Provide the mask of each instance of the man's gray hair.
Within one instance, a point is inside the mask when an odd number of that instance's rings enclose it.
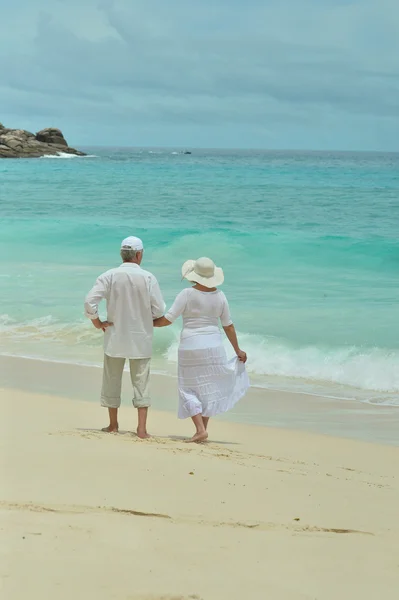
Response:
[[[130,262],[136,259],[136,257],[138,253],[139,252],[131,248],[126,247],[121,249],[121,257],[124,262]]]

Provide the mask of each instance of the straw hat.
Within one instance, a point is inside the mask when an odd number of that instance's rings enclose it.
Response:
[[[215,265],[211,259],[204,257],[194,260],[189,260],[184,263],[182,267],[182,278],[192,282],[198,283],[206,287],[211,288],[216,287],[222,284],[224,280],[223,270]]]

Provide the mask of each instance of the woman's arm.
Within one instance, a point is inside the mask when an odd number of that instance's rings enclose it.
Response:
[[[240,349],[235,328],[231,318],[229,307],[226,296],[221,292],[222,306],[222,310],[220,318],[221,319],[221,323],[228,339],[233,347],[236,354],[240,361],[244,363],[247,361],[247,356],[245,352]]]
[[[163,327],[171,325],[184,311],[186,304],[187,290],[183,290],[183,291],[179,293],[174,302],[172,306],[166,314],[166,315],[159,318],[153,320],[154,327]]]
[[[168,326],[172,324],[169,320],[164,317],[166,316],[163,316],[153,320],[153,323],[154,327],[164,327]]]
[[[241,362],[245,363],[247,361],[247,357],[246,353],[239,348],[237,336],[234,324],[232,324],[223,327],[224,331],[225,331],[226,335],[235,351],[237,356]]]

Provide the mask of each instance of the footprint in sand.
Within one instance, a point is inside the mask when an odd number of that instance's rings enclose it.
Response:
[[[203,600],[200,596],[196,595],[185,596],[177,595],[168,595],[156,596],[150,595],[152,596],[139,596],[129,597],[128,600]]]

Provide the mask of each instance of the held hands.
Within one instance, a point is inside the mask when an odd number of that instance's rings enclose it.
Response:
[[[246,363],[247,359],[247,355],[244,351],[240,350],[238,350],[236,354],[240,362]]]

